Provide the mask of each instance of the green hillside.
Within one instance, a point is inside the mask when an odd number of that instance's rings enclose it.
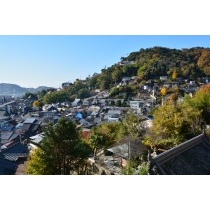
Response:
[[[126,57],[121,57],[121,62],[117,63],[106,69],[102,69],[100,74],[92,75],[94,76],[89,79],[89,83],[92,88],[99,88],[103,90],[111,88],[116,82],[120,82],[123,76],[138,76],[138,81],[159,78],[159,76],[167,76],[171,77],[175,69],[177,72],[177,76],[190,79],[196,79],[203,76],[210,76],[210,49],[198,47],[187,49],[177,50],[179,49],[172,49],[161,47],[152,47],[154,48],[141,49],[137,52],[132,52]]]
[[[81,98],[81,99],[93,96],[96,89],[107,90],[110,92],[110,97],[121,98],[127,99],[129,97],[137,96],[139,87],[147,82],[147,80],[154,79],[160,85],[160,76],[167,76],[170,81],[174,72],[176,73],[176,78],[189,79],[199,81],[199,78],[203,77],[210,76],[210,49],[198,47],[187,49],[177,50],[179,49],[172,49],[161,47],[152,47],[154,48],[141,49],[137,52],[132,52],[126,57],[121,57],[120,61],[107,68],[101,69],[101,73],[95,73],[91,76],[89,76],[84,80],[77,79],[74,83],[63,83],[63,90],[58,92],[53,92],[50,94],[45,95],[43,99],[45,103],[51,103],[67,101],[72,101],[76,98]],[[133,82],[128,84],[117,87],[122,81],[123,77],[134,77]]]

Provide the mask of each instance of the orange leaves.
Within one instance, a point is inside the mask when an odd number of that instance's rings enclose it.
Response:
[[[198,89],[197,94],[201,94],[208,93],[210,94],[210,83],[207,84],[202,86],[201,86],[199,90]]]
[[[197,62],[198,67],[203,68],[206,75],[210,75],[210,51],[208,50],[203,50],[200,57],[199,58]]]

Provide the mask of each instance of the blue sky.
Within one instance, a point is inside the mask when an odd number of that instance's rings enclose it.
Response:
[[[210,47],[210,36],[204,35],[199,36],[195,35],[180,36],[176,35],[148,35],[150,36],[142,35],[74,35],[53,36],[55,35],[31,36],[27,35],[23,36],[11,35],[12,36],[2,35],[0,38],[0,71],[1,75],[0,79],[0,83],[8,83],[17,84],[24,87],[36,87],[43,85],[54,87],[58,87],[64,82],[70,81],[73,82],[76,78],[83,79],[96,72],[100,73],[102,68],[110,66],[117,62],[119,62],[121,57],[126,56],[133,51],[137,51],[141,48],[145,48],[157,46],[161,46],[180,49],[200,46],[201,47]]]

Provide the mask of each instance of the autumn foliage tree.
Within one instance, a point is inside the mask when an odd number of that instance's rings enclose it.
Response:
[[[38,102],[37,100],[33,102],[33,107],[39,107],[40,105],[39,100]]]
[[[197,62],[198,67],[202,69],[208,77],[209,75],[210,77],[210,51],[206,49],[203,49],[201,52],[201,54]]]
[[[106,149],[115,143],[120,139],[121,135],[120,131],[121,127],[121,123],[115,122],[111,122],[113,123],[103,123],[99,125],[92,128],[90,134],[91,132],[90,140],[89,138],[89,143],[95,154],[101,149]]]
[[[164,97],[166,96],[167,92],[167,91],[166,87],[162,87],[160,90],[160,93],[162,97],[162,104],[163,106]]]
[[[202,86],[201,86],[197,92],[196,92],[191,101],[189,101],[190,105],[196,109],[200,110],[203,118],[205,122],[205,123],[210,124],[210,83],[207,84]]]
[[[178,71],[174,70],[172,75],[172,79],[175,80],[177,79],[177,72]]]
[[[163,104],[165,105],[159,107],[155,110],[153,114],[154,118],[153,122],[153,126],[144,139],[144,144],[152,148],[156,148],[169,149],[188,139],[193,137],[202,132],[201,128],[202,118],[199,110],[195,109],[188,104],[180,102],[175,105],[171,100]]]
[[[161,95],[164,96],[167,94],[167,90],[166,87],[162,87],[160,91]]]

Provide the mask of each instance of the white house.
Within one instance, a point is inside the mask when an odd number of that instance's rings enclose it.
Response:
[[[167,80],[169,78],[166,76],[160,76],[160,80],[163,81]]]
[[[130,101],[130,107],[134,109],[136,109],[140,107],[141,101]]]
[[[108,116],[108,122],[119,122],[120,120],[120,118],[118,117],[112,116]]]
[[[123,83],[128,82],[131,80],[131,77],[123,77],[122,80]]]

